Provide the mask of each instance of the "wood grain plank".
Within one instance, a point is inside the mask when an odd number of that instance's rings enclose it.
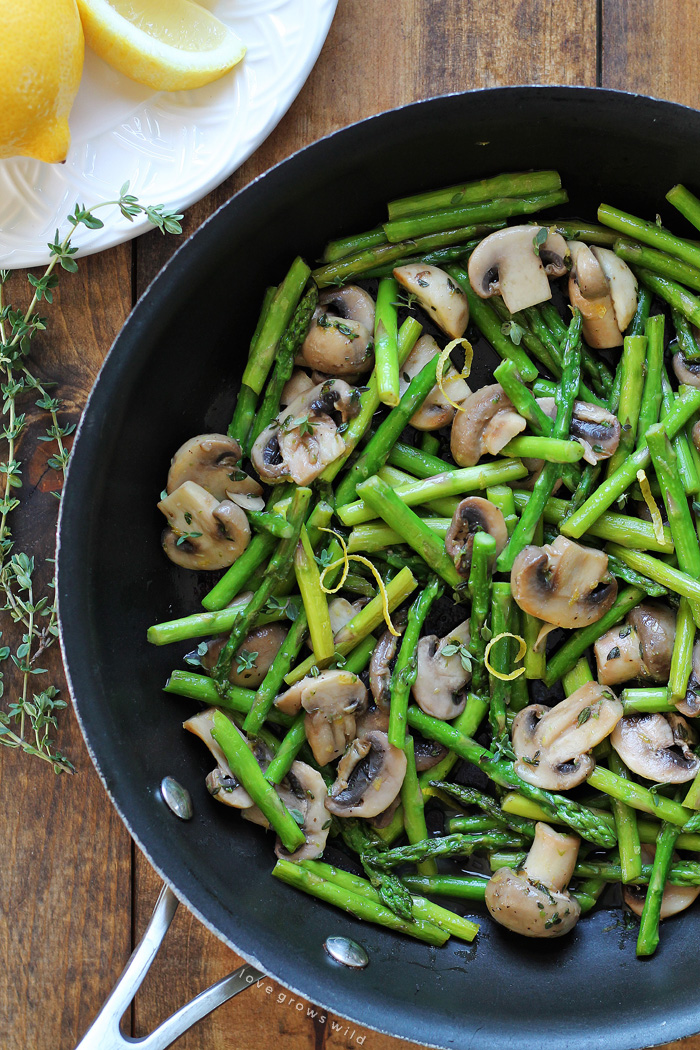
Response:
[[[275,132],[240,171],[186,214],[186,229],[192,230],[232,193],[282,158],[324,134],[382,110],[436,94],[503,83],[596,83],[596,0],[586,0],[567,11],[565,20],[552,0],[524,0],[510,5],[491,0],[476,6],[456,0],[406,0],[381,6],[372,0],[342,0],[322,54],[303,91]],[[268,1050],[281,1044],[288,1050],[351,1050],[363,1044],[375,1050],[410,1050],[414,1046],[365,1029],[349,1027],[337,1017],[312,1018],[309,1004],[290,1003],[287,991],[269,980],[229,1002],[178,1041],[180,1050],[228,1050],[232,1046],[245,1046],[247,1050]],[[241,961],[181,908],[170,931],[166,949],[139,993],[134,1013],[134,1035],[143,1035],[180,1004],[233,969]],[[137,243],[138,293],[178,246],[172,241],[151,233]],[[137,930],[143,930],[157,895],[157,879],[139,853],[135,863],[135,916]]]
[[[3,921],[0,925],[0,1045],[5,1050],[43,1050],[44,1046],[72,1047],[87,1027],[130,952],[131,847],[128,835],[111,805],[86,752],[74,716],[69,709],[60,717],[59,746],[78,767],[74,776],[56,776],[48,765],[0,747],[0,875]],[[130,245],[82,261],[78,275],[65,274],[53,305],[44,311],[51,316],[46,332],[37,337],[31,366],[44,381],[58,383],[57,392],[67,400],[62,419],[77,420],[106,351],[125,319],[131,306]],[[42,560],[53,554],[52,541],[58,504],[51,492],[61,481],[47,466],[48,447],[37,440],[46,425],[31,398],[27,398],[27,414],[31,424],[20,441],[18,456],[26,466],[21,509],[13,525],[17,548],[36,554],[38,579],[44,584],[53,574],[53,566]],[[59,648],[55,645],[40,662],[48,669],[47,681],[63,683]],[[16,275],[8,288],[17,306],[26,302],[24,275]],[[5,698],[12,697],[18,681],[5,666]],[[12,635],[5,625],[3,643]]]

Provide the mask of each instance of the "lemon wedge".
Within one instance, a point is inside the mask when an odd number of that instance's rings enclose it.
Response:
[[[132,79],[158,90],[181,90],[199,87],[218,79],[240,62],[247,48],[234,33],[210,12],[190,0],[77,0],[87,44],[105,61]]]
[[[84,51],[83,34],[75,0],[4,0],[0,7],[0,157],[25,156],[52,163],[65,160],[70,141],[68,118],[81,79]]]

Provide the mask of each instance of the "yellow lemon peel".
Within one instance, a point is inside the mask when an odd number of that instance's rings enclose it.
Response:
[[[385,585],[378,571],[371,561],[363,556],[354,554],[348,554],[347,547],[342,536],[334,530],[322,527],[319,531],[333,535],[341,545],[342,557],[325,567],[320,577],[321,590],[326,594],[334,594],[341,589],[348,575],[350,561],[358,562],[369,568],[376,581],[382,600],[382,609],[385,622],[390,633],[395,637],[400,637],[400,632],[395,629],[390,614],[388,597]],[[343,570],[340,581],[335,588],[330,589],[325,586],[324,580],[326,573],[343,564]]]
[[[637,479],[645,502],[650,512],[654,534],[657,542],[665,544],[665,538],[662,517],[658,506],[651,491],[650,485],[644,469],[640,469],[637,473]]]
[[[511,681],[525,673],[525,668],[524,666],[506,675],[499,672],[494,669],[489,662],[489,654],[492,647],[500,640],[508,637],[513,638],[519,641],[519,651],[515,658],[515,662],[522,660],[527,650],[527,645],[524,639],[519,635],[509,632],[502,632],[490,640],[486,648],[484,656],[484,664],[489,673],[500,680],[505,681]]]
[[[443,369],[451,351],[459,345],[463,346],[465,351],[465,360],[462,372],[447,379],[467,379],[470,373],[473,359],[473,346],[466,338],[456,338],[446,345],[439,355],[436,373],[436,383],[442,395],[450,405],[458,411],[464,411],[463,407],[452,400],[444,389]]]

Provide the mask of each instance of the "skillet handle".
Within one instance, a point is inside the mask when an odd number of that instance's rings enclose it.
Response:
[[[264,975],[252,966],[245,964],[201,993],[173,1014],[148,1036],[138,1039],[124,1036],[120,1029],[121,1018],[132,1001],[163,941],[178,907],[178,900],[169,888],[163,885],[151,919],[142,939],[138,944],[111,994],[76,1049],[83,1050],[164,1050],[193,1025],[220,1005],[252,985]]]

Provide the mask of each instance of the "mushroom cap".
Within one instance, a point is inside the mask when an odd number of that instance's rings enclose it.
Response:
[[[550,890],[530,881],[524,873],[504,867],[497,870],[487,884],[485,891],[485,903],[490,914],[495,921],[515,933],[532,938],[552,938],[564,936],[576,925],[581,913],[580,903],[567,892]]]
[[[370,690],[377,706],[388,710],[391,694],[391,665],[396,655],[398,643],[398,638],[386,629],[381,636],[371,656],[369,667],[369,674]]]
[[[689,717],[697,717],[700,713],[700,638],[694,644],[692,655],[692,671],[688,682],[686,695],[684,699],[676,704],[676,708],[678,712]]]
[[[436,384],[426,398],[421,406],[409,421],[412,426],[421,431],[429,431],[438,429],[449,424],[454,417],[456,410]],[[401,396],[405,393],[411,381],[433,357],[440,353],[440,348],[431,335],[424,335],[419,339],[401,368],[399,387]],[[468,397],[471,391],[466,381],[459,376],[451,364],[444,370],[443,387],[452,402],[459,405]]]
[[[514,601],[526,612],[553,625],[566,628],[577,628],[596,622],[611,608],[617,595],[617,581],[608,575],[608,558],[604,552],[582,546],[562,536],[558,536],[552,545],[546,543],[543,547],[527,546],[517,556],[511,569],[511,585]]]
[[[319,476],[328,464],[342,455],[346,447],[338,428],[358,413],[360,402],[359,392],[341,379],[330,379],[302,393],[258,436],[251,449],[251,460],[258,475],[268,482],[288,477],[300,485],[305,485]]]
[[[332,633],[334,637],[345,625],[351,621],[360,610],[363,604],[361,600],[351,603],[346,598],[334,598],[328,603],[330,624]]]
[[[443,269],[426,263],[414,263],[398,267],[393,270],[394,277],[403,287],[417,298],[421,306],[440,329],[453,339],[462,337],[467,327],[469,319],[469,310],[467,298],[462,290]]]
[[[469,279],[474,292],[483,299],[499,293],[511,314],[551,299],[552,294],[548,276],[561,276],[566,273],[567,243],[560,234],[550,231],[544,243],[536,250],[535,238],[541,228],[534,225],[519,225],[492,232],[480,242],[470,256],[468,266]]]
[[[280,398],[280,407],[286,407],[293,403],[295,399],[304,395],[318,384],[302,368],[296,368],[293,372],[291,377],[284,385]]]
[[[624,623],[613,628],[596,641],[594,648],[598,669],[598,677],[602,684],[610,685],[638,678],[661,682],[668,681],[675,636],[675,613],[666,606],[650,601],[638,606],[629,613]]]
[[[625,261],[609,249],[593,245],[589,248],[598,262],[605,276],[613,306],[615,317],[619,330],[624,333],[631,322],[637,308],[638,294],[638,285],[637,280],[632,271]]]
[[[581,687],[564,700],[552,708],[537,704],[526,707],[515,716],[512,728],[513,749],[516,757],[515,770],[522,780],[541,788],[558,791],[571,789],[586,780],[596,765],[589,752],[611,733],[623,714],[623,705],[609,690],[594,682],[590,682]]]
[[[242,451],[238,441],[224,434],[210,433],[195,436],[181,445],[172,458],[167,480],[166,491],[169,494],[187,481],[195,482],[211,494],[220,502],[227,498],[227,491],[237,482],[247,479],[256,487],[259,494],[262,490],[244,471],[239,470],[238,465],[242,457]]]
[[[243,553],[250,539],[250,529],[245,512],[237,505],[228,500],[220,501],[195,482],[186,481],[157,504],[168,520],[169,527],[165,529],[162,538],[163,549],[171,560],[182,567],[195,570],[210,570],[228,567]]]
[[[445,538],[445,549],[449,556],[453,558],[457,570],[461,576],[468,579],[471,563],[474,537],[477,532],[488,532],[496,541],[496,557],[502,552],[508,541],[507,527],[501,510],[488,500],[478,496],[470,496],[460,501],[454,513]]]
[[[199,738],[206,746],[217,762],[217,768],[207,776],[207,787],[210,793],[223,803],[234,808],[243,809],[253,805],[253,800],[234,775],[221,747],[212,735],[216,708],[212,707],[200,711],[183,722],[183,728]],[[236,730],[249,746],[249,742],[231,720]]]
[[[271,623],[254,628],[246,637],[234,656],[229,673],[230,684],[240,687],[257,689],[265,677],[287,635],[287,629],[278,623]],[[210,641],[207,646],[207,651],[202,658],[202,664],[208,671],[213,668],[226,641],[226,636],[220,636]]]
[[[700,885],[690,886],[676,886],[666,882],[663,893],[660,910],[660,919],[668,918],[688,908],[695,900],[700,892]],[[625,903],[635,914],[641,917],[643,910],[648,887],[644,885],[623,885],[622,890]],[[655,855],[656,849],[655,844],[641,844],[641,856],[643,864],[652,864]],[[679,860],[678,854],[674,852],[672,856],[673,864]]]
[[[644,668],[641,647],[637,633],[630,623],[625,622],[609,630],[594,643],[594,651],[597,667],[597,676],[600,683],[609,686],[615,685],[644,676]]]
[[[297,862],[320,857],[324,850],[329,830],[329,822],[325,803],[327,792],[325,781],[319,772],[307,764],[297,760],[292,765],[284,780],[276,790],[290,812],[297,810],[302,814],[303,822],[301,826],[307,841],[293,853],[289,853],[278,838],[275,849],[277,857]]]
[[[696,736],[683,718],[676,714],[668,715],[655,713],[623,716],[611,735],[610,742],[630,770],[647,779],[659,783],[681,784],[692,780],[700,768],[700,761],[688,744]]]
[[[416,677],[412,687],[412,695],[421,709],[426,713],[438,719],[451,719],[462,713],[466,704],[465,687],[471,678],[471,671],[465,667],[462,658],[470,642],[469,620],[465,620],[454,628],[448,635],[441,639],[434,635],[425,636],[419,640],[417,648],[417,664]],[[448,655],[443,654],[447,648]]]
[[[451,432],[451,452],[457,464],[462,467],[476,465],[484,453],[495,455],[514,437],[526,428],[526,420],[520,417],[499,383],[483,387],[469,395],[462,403],[460,412],[456,413]]]
[[[572,267],[569,278],[568,289],[571,306],[580,310],[582,317],[582,328],[585,339],[593,348],[612,348],[623,344],[623,335],[618,324],[608,282],[603,269],[590,247],[582,242],[569,241],[572,263]]]
[[[592,464],[611,457],[618,447],[621,435],[620,423],[616,416],[601,406],[581,401],[575,401],[572,419],[569,431],[570,436],[580,442],[584,449],[584,459]],[[537,404],[553,421],[556,416],[556,403],[554,398],[537,398]]]
[[[373,336],[375,304],[370,295],[360,287],[348,284],[342,288],[328,289],[321,294],[307,334],[296,362],[329,375],[344,376],[367,372],[372,369],[374,363]]]
[[[386,810],[400,792],[406,772],[406,757],[403,751],[390,744],[386,733],[374,731],[369,733],[360,740],[354,740],[339,763],[337,769],[337,777],[325,802],[328,811],[339,817],[374,817]]]
[[[688,361],[687,362],[681,350],[673,355],[672,361],[674,372],[679,383],[698,388],[700,388],[700,362],[694,361]]]
[[[358,676],[348,671],[338,670],[323,671],[316,677],[310,676],[302,680],[304,684],[300,692],[301,707],[306,711],[305,726],[307,740],[319,765],[325,765],[342,755],[349,740],[354,738],[356,731],[356,715],[366,708],[367,690]]]

